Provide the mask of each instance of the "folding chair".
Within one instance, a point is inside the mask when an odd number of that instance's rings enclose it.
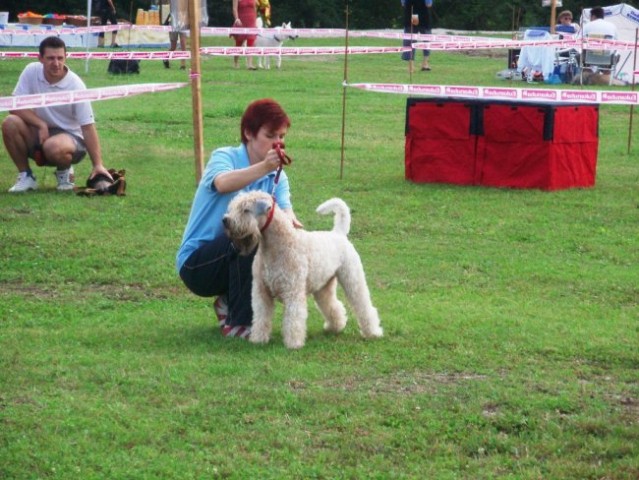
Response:
[[[533,74],[536,72],[542,74],[544,79],[548,79],[554,70],[555,58],[555,48],[546,46],[534,46],[524,46],[521,50],[517,63],[517,71],[521,73],[529,82],[533,81]],[[524,40],[536,41],[545,40],[549,40],[552,38],[549,32],[541,30],[529,29],[525,31]]]
[[[580,84],[583,84],[583,75],[584,69],[588,69],[594,74],[609,74],[609,85],[611,85],[616,71],[616,67],[619,61],[620,57],[619,53],[615,50],[609,49],[584,49],[581,56],[580,75]],[[612,35],[589,34],[586,39],[613,39]]]

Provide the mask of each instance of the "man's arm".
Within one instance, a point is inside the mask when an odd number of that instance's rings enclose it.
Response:
[[[85,144],[86,144],[88,154],[92,162],[93,168],[89,178],[93,178],[100,173],[112,179],[106,168],[103,166],[100,143],[95,124],[82,125],[82,130]]]

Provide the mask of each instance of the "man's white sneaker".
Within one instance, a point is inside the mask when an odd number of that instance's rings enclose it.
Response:
[[[31,174],[27,172],[19,172],[16,182],[7,192],[14,193],[18,193],[25,192],[31,190],[37,190],[38,186],[35,177]]]
[[[55,174],[57,181],[57,187],[56,187],[58,191],[66,191],[73,190],[75,186],[74,181],[74,171],[73,167],[69,167],[69,169],[63,170],[56,170]]]

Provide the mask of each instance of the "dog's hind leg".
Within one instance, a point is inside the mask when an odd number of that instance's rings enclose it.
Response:
[[[303,288],[301,292],[295,292],[283,299],[284,307],[284,311],[282,329],[282,333],[285,346],[290,349],[298,349],[304,346],[306,338],[306,329],[308,313],[308,308],[306,296]]]
[[[365,338],[374,338],[383,336],[383,332],[377,310],[372,303],[363,268],[358,253],[353,249],[349,259],[342,266],[338,272],[338,279],[343,289],[357,319],[361,334]]]
[[[322,289],[314,293],[316,304],[325,319],[324,330],[328,332],[339,333],[345,328],[347,321],[347,317],[346,310],[342,302],[338,299],[336,294],[337,286],[337,278],[333,277]]]
[[[253,343],[268,343],[272,332],[272,322],[275,306],[274,300],[271,296],[262,282],[256,281],[254,276],[252,288],[252,298],[253,320],[249,340]]]

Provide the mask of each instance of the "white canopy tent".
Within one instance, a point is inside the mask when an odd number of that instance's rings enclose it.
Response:
[[[626,41],[635,43],[636,37],[636,31],[639,26],[639,10],[627,4],[621,4],[604,7],[605,19],[616,25],[618,32],[618,40]],[[628,83],[633,82],[633,69],[635,65],[636,48],[631,50],[619,50],[620,58],[615,78]],[[584,9],[581,21],[584,25],[590,21],[590,9]],[[634,81],[639,81],[639,79],[635,79]]]

